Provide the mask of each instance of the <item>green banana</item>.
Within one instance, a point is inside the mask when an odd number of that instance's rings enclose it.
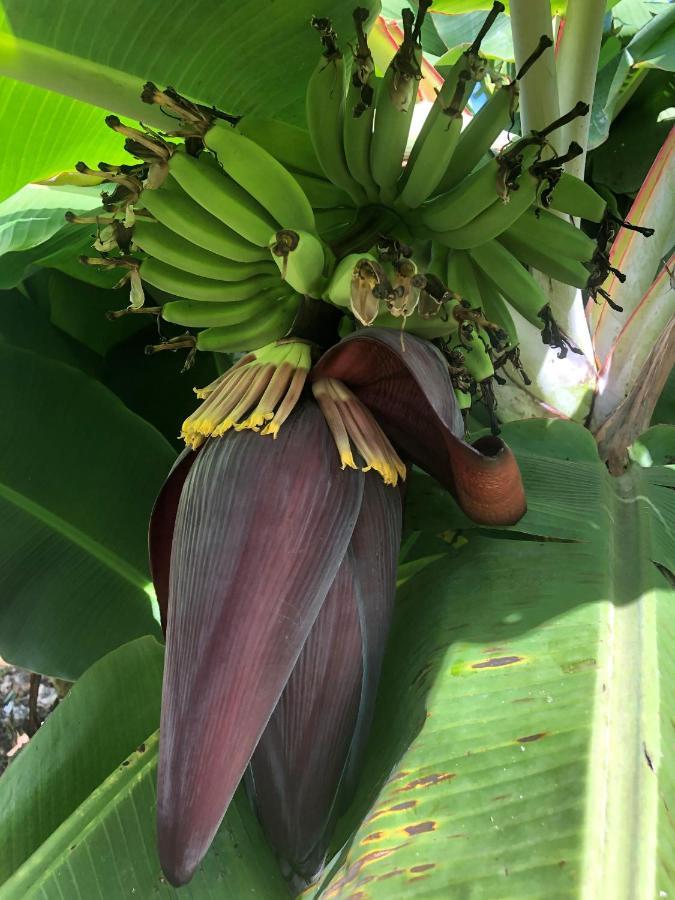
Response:
[[[354,207],[343,207],[334,209],[318,210],[315,212],[315,216],[319,235],[323,240],[329,243],[342,235],[355,224],[357,216],[357,212]]]
[[[433,239],[451,248],[466,249],[476,246],[497,237],[518,219],[528,209],[536,203],[540,180],[534,173],[527,171],[519,177],[515,188],[510,192],[506,201],[497,198],[491,205],[470,222],[463,226],[440,233],[434,233]]]
[[[364,30],[364,24],[370,12],[364,8],[357,8],[353,14],[357,35],[357,46],[354,52],[351,74],[348,87],[343,118],[343,141],[346,164],[352,176],[363,188],[369,201],[376,201],[378,194],[378,190],[371,173],[370,164],[370,152],[374,113],[375,67]]]
[[[503,200],[508,194],[507,182],[509,178],[509,170],[516,171],[529,169],[537,160],[541,152],[541,145],[537,140],[525,139],[515,143],[466,178],[452,190],[445,194],[441,194],[422,206],[418,212],[418,220],[428,228],[438,233],[459,229],[471,222],[501,197]]]
[[[239,282],[222,282],[189,274],[153,258],[148,258],[141,263],[139,270],[142,280],[155,287],[168,293],[191,300],[212,301],[235,301],[247,299],[268,288],[280,286],[278,275],[258,275]]]
[[[169,229],[188,241],[214,253],[239,262],[253,262],[268,259],[268,253],[265,249],[255,246],[212,216],[182,190],[170,176],[160,188],[150,190],[146,189],[140,195],[138,206],[147,209],[158,221]]]
[[[511,306],[532,324],[543,330],[544,323],[540,314],[549,301],[538,283],[523,266],[506,248],[496,241],[490,241],[469,251],[471,258],[483,274],[502,294]]]
[[[266,209],[273,219],[283,227],[314,231],[315,223],[312,208],[302,189],[291,173],[267,151],[227,123],[216,121],[204,136],[204,144],[213,151],[226,173]]]
[[[350,207],[354,209],[352,198],[344,191],[323,176],[320,177],[298,173],[294,176],[304,191],[314,210],[329,209],[336,207]]]
[[[569,173],[563,173],[552,192],[549,205],[551,209],[590,221],[599,222],[603,219],[607,206],[606,200],[589,185],[584,181]]]
[[[343,56],[337,45],[335,32],[331,28],[329,20],[313,18],[312,24],[321,35],[324,51],[307,84],[306,99],[306,115],[310,137],[318,160],[325,175],[331,182],[347,192],[357,205],[365,205],[366,197],[362,187],[354,180],[347,166],[343,144],[343,127],[345,92],[345,69]]]
[[[558,254],[583,262],[590,262],[597,249],[597,243],[573,224],[546,210],[527,210],[508,230],[508,234],[530,244],[535,245],[550,254]]]
[[[370,147],[370,166],[372,177],[379,187],[380,200],[386,204],[392,204],[396,193],[395,185],[401,174],[403,159],[416,99],[418,81],[421,77],[421,65],[422,53],[420,39],[421,24],[430,1],[419,2],[417,18],[409,8],[402,11],[404,35],[403,42],[389,65],[378,88],[375,113],[375,124]]]
[[[352,253],[344,257],[338,262],[322,295],[323,299],[337,306],[347,309],[351,308],[353,284],[357,271],[361,263],[368,264],[374,267],[379,267],[379,262],[374,255],[367,253]]]
[[[457,250],[450,253],[448,257],[446,278],[447,288],[469,304],[472,309],[480,309],[482,305],[482,297],[470,256],[465,251]]]
[[[373,325],[402,330],[411,334],[430,340],[441,338],[447,338],[457,332],[459,324],[452,314],[452,311],[457,304],[457,300],[450,300],[441,304],[436,315],[431,318],[424,318],[416,311],[405,317],[395,317],[389,312],[381,312],[374,320]]]
[[[405,169],[402,188],[398,194],[397,205],[410,209],[420,206],[434,191],[452,160],[462,127],[462,112],[471,90],[468,86],[474,84],[469,71],[461,71],[459,75],[455,93],[448,104],[436,118],[419,150],[414,162],[409,161]],[[439,102],[440,92],[436,101]]]
[[[253,275],[272,274],[276,271],[271,262],[264,260],[246,263],[230,260],[194,244],[159,223],[136,218],[132,238],[133,245],[139,248],[150,256],[173,267],[198,276],[225,281],[238,281],[246,279]]]
[[[258,316],[254,320],[235,325],[209,328],[199,333],[197,337],[197,349],[215,352],[239,352],[255,350],[284,337],[289,331],[297,314],[302,297],[295,294],[274,304],[266,316]]]
[[[562,255],[565,248],[561,247],[559,252],[555,253],[540,244],[524,240],[507,231],[499,236],[498,240],[504,247],[522,262],[542,272],[559,281],[581,289],[586,288],[590,274],[589,270],[579,261]]]
[[[460,351],[464,359],[464,367],[476,382],[482,382],[494,376],[494,368],[492,360],[487,348],[490,338],[482,337],[474,326],[466,323],[461,327],[459,341],[454,342],[451,349]]]
[[[162,306],[161,316],[165,321],[191,328],[219,327],[239,324],[260,316],[264,317],[268,314],[274,302],[282,296],[277,288],[241,301],[219,302],[206,302],[187,300],[170,301]]]
[[[501,133],[510,129],[518,103],[519,82],[526,73],[547,48],[552,46],[552,40],[543,34],[536,49],[523,64],[512,82],[497,89],[470,122],[459,138],[452,164],[446,170],[438,186],[438,193],[446,191],[458,184],[473,171],[490,149]]]
[[[458,388],[454,388],[454,393],[459,409],[463,411],[469,409],[472,404],[472,398],[469,392]]]
[[[462,127],[461,113],[476,83],[484,75],[484,62],[479,53],[481,43],[499,14],[504,11],[504,5],[496,1],[492,7],[472,45],[460,56],[449,73],[415,141],[406,167],[401,178],[402,189],[399,195],[399,203],[404,207],[416,208],[433,193],[442,178],[451,166]]]
[[[326,284],[326,270],[332,262],[330,252],[326,246],[315,234],[302,231],[281,230],[275,233],[268,242],[270,246],[273,259],[281,274],[282,280],[288,283],[292,288],[300,293],[316,297],[320,297]]]
[[[263,148],[297,176],[299,172],[324,179],[324,173],[314,151],[309,133],[304,129],[279,120],[251,115],[245,115],[239,121],[236,126],[239,131]]]
[[[508,342],[506,349],[510,349],[518,345],[519,341],[517,330],[509,310],[508,305],[493,282],[489,280],[479,268],[474,263],[474,269],[482,300],[482,307],[485,318],[503,331],[507,338]]]
[[[245,190],[219,167],[204,159],[191,156],[184,152],[175,152],[169,162],[169,171],[183,190],[208,212],[257,246],[265,247],[271,231],[280,226],[261,205]]]

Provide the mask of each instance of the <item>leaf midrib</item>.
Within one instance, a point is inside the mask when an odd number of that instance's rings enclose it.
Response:
[[[55,513],[5,484],[0,483],[0,496],[48,528],[76,545],[137,588],[145,590],[149,578],[115,553]]]

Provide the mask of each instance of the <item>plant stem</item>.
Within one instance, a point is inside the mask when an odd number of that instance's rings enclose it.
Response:
[[[561,109],[568,109],[581,99],[592,107],[598,61],[602,37],[606,0],[568,0],[566,16],[563,22],[556,61],[558,70],[559,100]],[[578,118],[566,125],[561,133],[561,143],[566,147],[572,140],[584,147],[584,153],[566,166],[566,171],[583,179],[590,122],[590,115]]]
[[[562,106],[559,100],[555,58],[552,51],[546,51],[534,67],[525,75],[520,84],[520,103],[521,129],[524,135],[531,130],[542,130],[560,116],[560,109],[566,112],[573,107],[577,99]],[[583,304],[580,292],[568,286],[555,282],[541,273],[533,272],[535,276],[548,296],[555,316],[559,324],[575,344],[581,349],[588,360],[592,360],[590,335],[583,311]],[[510,9],[516,66],[522,65],[539,41],[542,35],[552,36],[552,18],[549,0],[511,0]],[[566,152],[568,145],[561,130],[551,133],[549,140],[558,153]]]
[[[546,51],[531,70],[527,72],[520,83],[520,112],[523,136],[532,130],[542,130],[560,115],[555,59],[552,51]],[[510,5],[511,23],[514,44],[516,68],[520,68],[538,44],[542,35],[546,35],[552,39],[552,20],[549,0],[512,0]],[[555,133],[549,139],[557,152],[563,150],[559,134]]]
[[[2,33],[0,37],[0,75],[59,93],[158,128],[166,128],[170,121],[159,108],[147,105],[140,100],[141,79],[106,66]]]

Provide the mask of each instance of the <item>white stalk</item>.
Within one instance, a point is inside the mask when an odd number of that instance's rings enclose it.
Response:
[[[520,82],[520,112],[522,133],[543,129],[559,116],[561,107],[559,100],[555,58],[552,48],[544,54]],[[565,332],[589,360],[593,359],[591,341],[580,292],[568,286],[555,282],[541,273],[533,272],[535,276],[548,296],[556,319]],[[544,34],[553,39],[552,17],[549,0],[511,0],[510,9],[516,66],[522,65]],[[558,153],[567,148],[560,130],[552,134],[549,140]]]
[[[603,27],[603,23],[606,5],[605,0],[568,0],[566,15],[559,41],[556,61],[560,108],[564,113],[580,100],[592,105]],[[585,149],[583,154],[566,164],[565,170],[583,179],[590,122],[590,115],[577,118],[562,128],[560,138],[563,149],[574,140]]]
[[[520,82],[520,114],[523,134],[527,134],[530,130],[542,130],[560,115],[555,58],[552,49],[546,51]],[[530,55],[537,45],[541,36],[546,35],[553,40],[551,10],[549,0],[512,0],[510,10],[516,67],[519,68]],[[551,144],[560,152],[558,132],[551,135]]]

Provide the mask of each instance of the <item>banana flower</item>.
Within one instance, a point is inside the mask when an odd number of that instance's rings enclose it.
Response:
[[[377,686],[393,610],[403,504],[403,482],[410,463],[419,465],[449,489],[470,518],[489,525],[514,523],[525,513],[525,497],[515,457],[498,438],[484,438],[472,446],[463,441],[464,430],[445,362],[433,344],[408,335],[403,348],[398,333],[374,327],[343,339],[310,368],[307,355],[281,343],[250,355],[203,393],[205,403],[182,428],[189,448],[180,456],[156,501],[149,532],[151,567],[166,634],[158,781],[158,836],[160,860],[168,881],[177,886],[189,881],[208,849],[242,777],[266,835],[292,888],[301,891],[322,869],[334,824],[352,798],[373,714]]]

